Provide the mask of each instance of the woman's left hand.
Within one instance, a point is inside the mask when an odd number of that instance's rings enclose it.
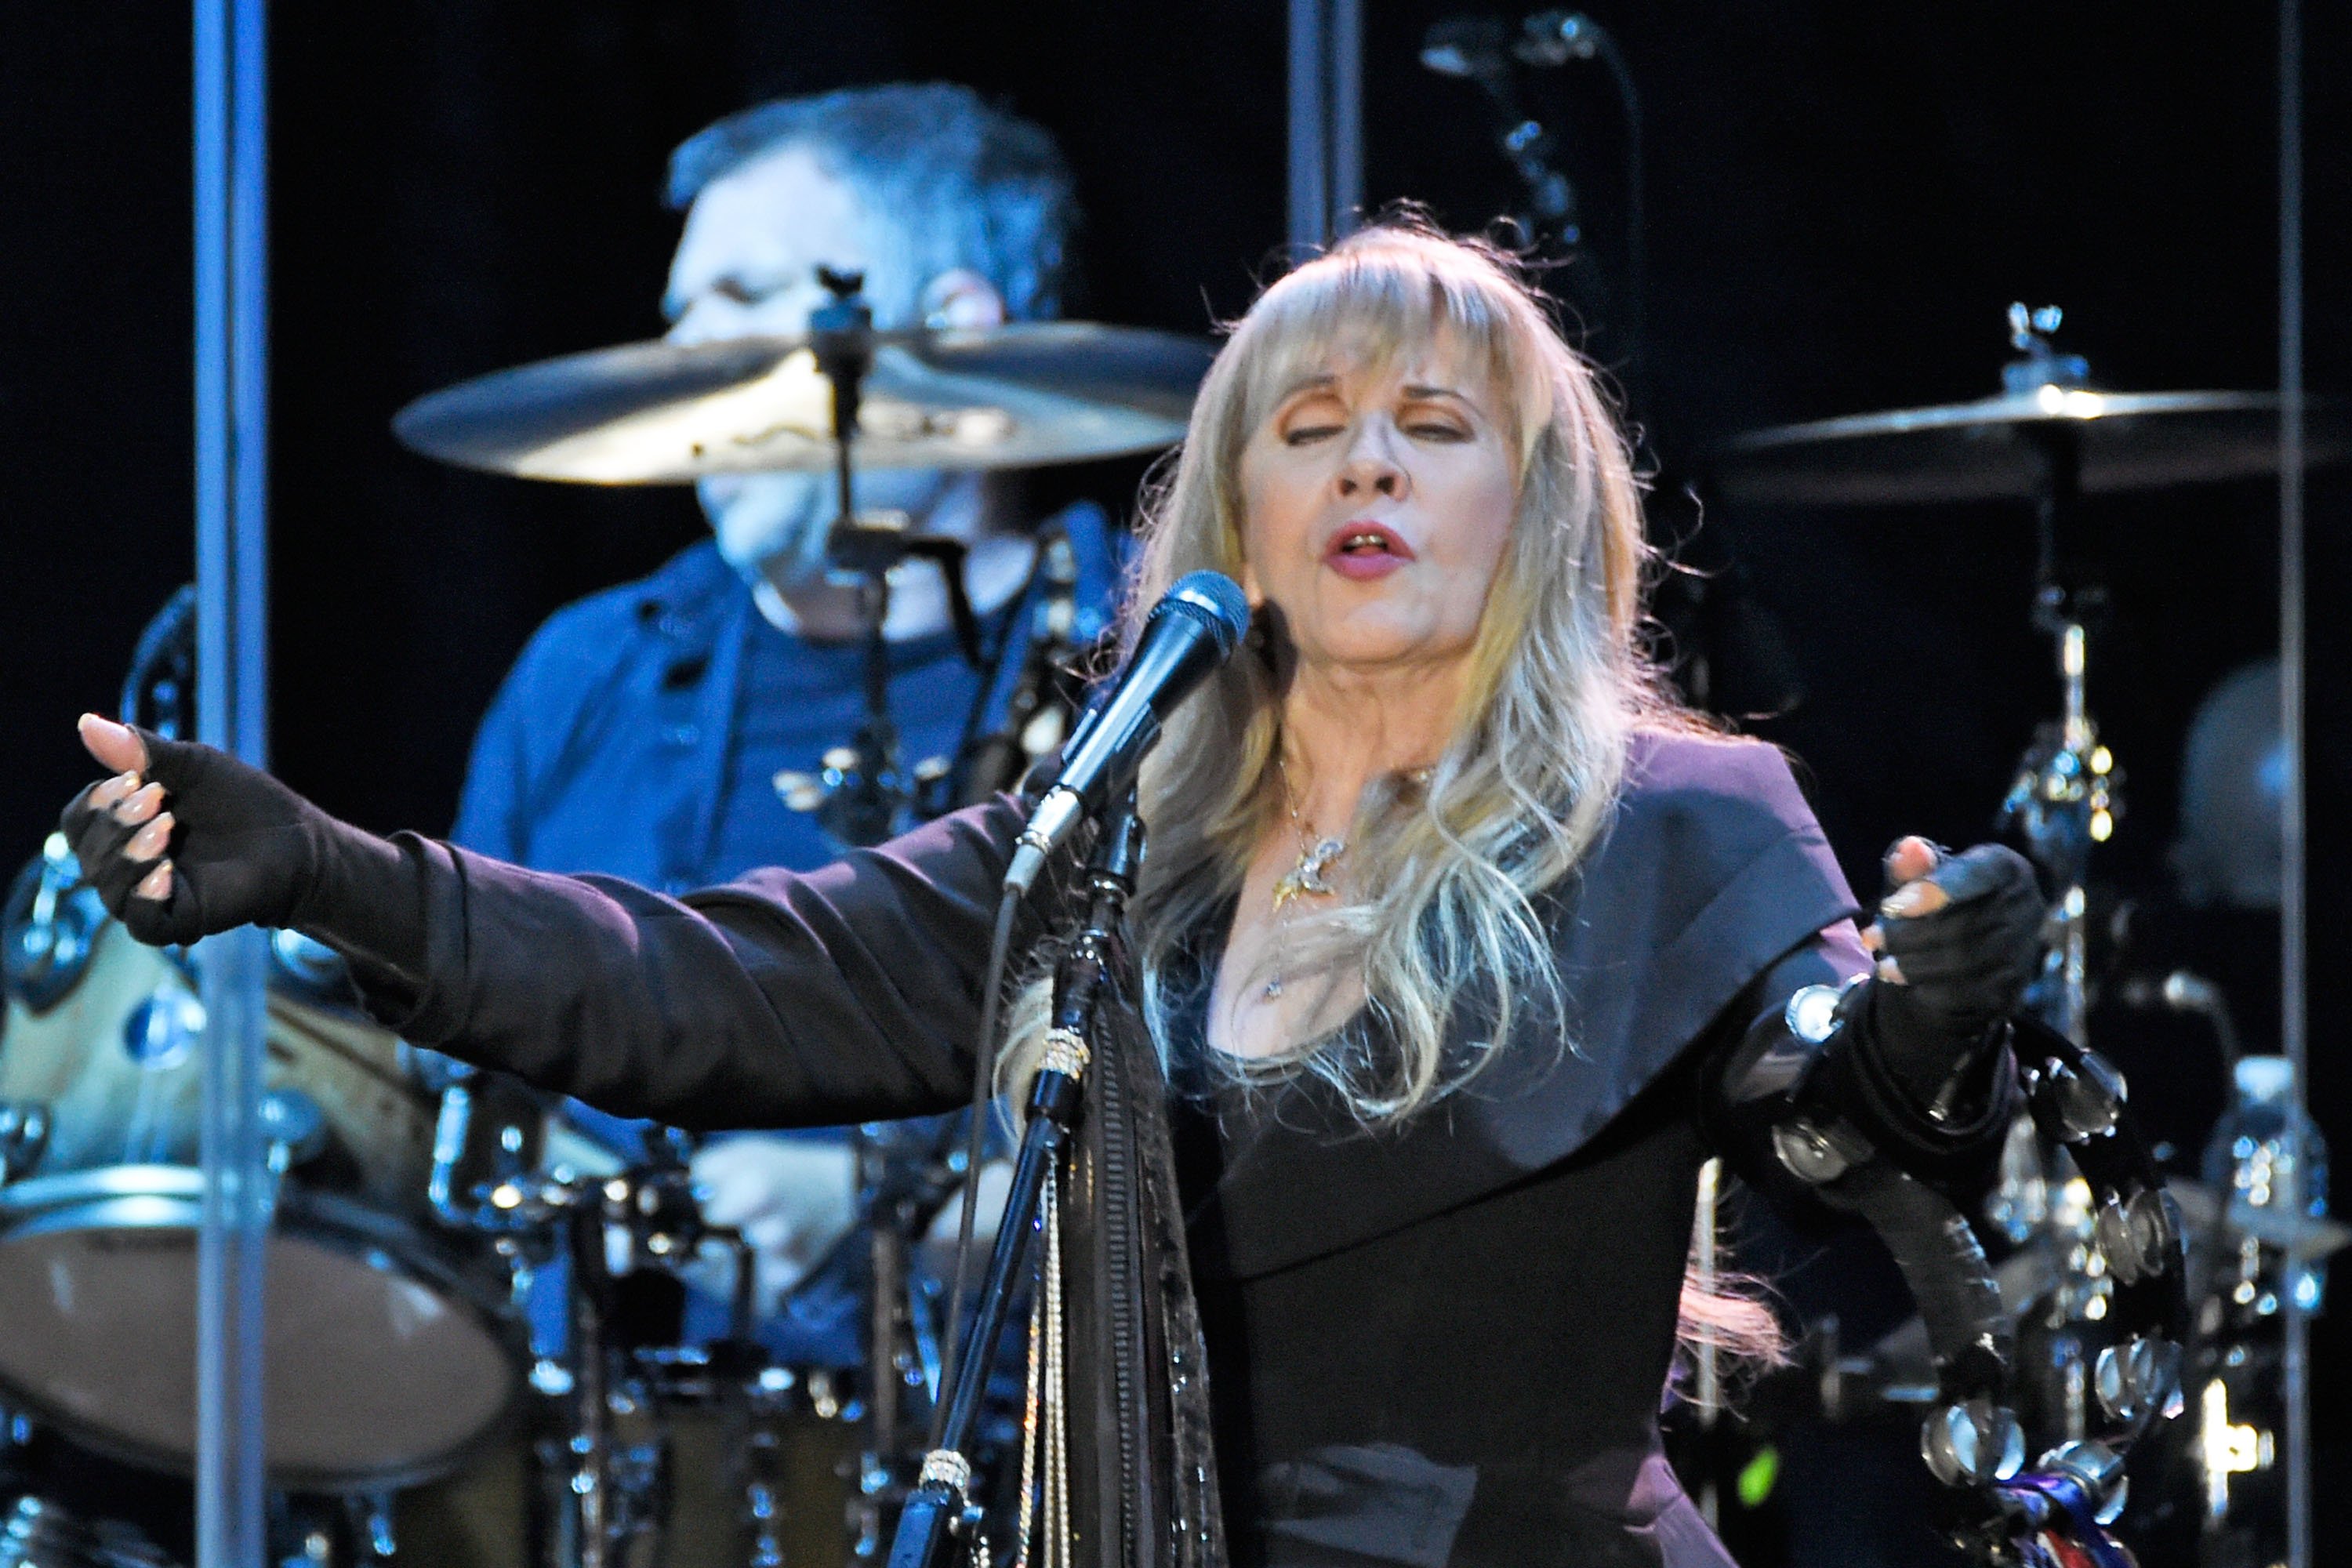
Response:
[[[1885,858],[1889,890],[1878,907],[1879,921],[1864,932],[1864,942],[1880,954],[1878,972],[1895,1014],[1972,1039],[2017,1008],[2042,963],[2041,933],[2048,913],[2031,865],[2019,854],[2000,845],[1981,845],[1954,855],[1918,837],[1899,839]]]

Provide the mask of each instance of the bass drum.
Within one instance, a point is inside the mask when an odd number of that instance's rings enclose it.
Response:
[[[0,1033],[0,1147],[10,1179],[0,1189],[0,1396],[102,1454],[185,1473],[194,1463],[196,1246],[203,1186],[198,1163],[202,1008],[188,962],[174,951],[146,948],[84,903],[51,858],[20,879],[5,926],[9,984],[5,1033]],[[301,991],[299,961],[333,955],[287,937],[268,1006],[265,1116],[280,1174],[266,1257],[264,1447],[271,1482],[286,1489],[337,1491],[399,1486],[447,1471],[507,1420],[520,1390],[525,1352],[508,1268],[487,1241],[437,1226],[427,1200],[436,1102],[414,1078],[400,1041],[356,1015]]]

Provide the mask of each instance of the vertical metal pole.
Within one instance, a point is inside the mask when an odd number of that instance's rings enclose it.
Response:
[[[197,581],[197,731],[199,738],[259,765],[267,765],[266,575],[268,238],[265,0],[194,0],[195,486]],[[207,1023],[203,1036],[202,1155],[206,1181],[197,1255],[197,1568],[262,1568],[266,1552],[262,1365],[265,1260],[271,1194],[260,1128],[268,952],[265,933],[249,927],[204,942],[197,953]]]
[[[1290,0],[1288,39],[1288,243],[1302,257],[1326,241],[1329,195],[1324,67],[1326,55],[1324,0]]]
[[[2282,407],[2280,437],[2281,686],[2282,740],[2286,765],[2283,795],[2281,931],[2282,1040],[2292,1068],[2292,1092],[2297,1112],[2305,1110],[2308,1093],[2307,1017],[2307,864],[2305,741],[2305,634],[2302,50],[2300,0],[2279,0],[2279,369]],[[2309,1568],[2312,1542],[2307,1313],[2292,1288],[2282,1291],[2284,1343],[2282,1375],[2286,1426],[2287,1561],[2291,1568]],[[2289,1264],[2291,1282],[2300,1260]]]
[[[1325,68],[1328,89],[1327,135],[1329,151],[1326,223],[1328,235],[1337,238],[1353,230],[1363,198],[1362,113],[1362,0],[1329,0],[1329,48]]]
[[[1362,0],[1290,0],[1288,14],[1288,240],[1294,250],[1305,255],[1352,228],[1363,198],[1361,88]]]

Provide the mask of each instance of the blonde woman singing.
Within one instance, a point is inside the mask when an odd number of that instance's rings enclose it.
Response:
[[[1235,329],[1202,390],[1181,460],[1150,507],[1132,621],[1182,574],[1215,568],[1243,584],[1255,616],[1249,642],[1172,721],[1139,786],[1152,844],[1129,917],[1142,1012],[1172,1089],[1169,1110],[1228,1553],[1244,1564],[1699,1564],[1727,1561],[1661,1459],[1656,1418],[1681,1323],[1719,1339],[1738,1325],[1738,1305],[1685,1297],[1696,1169],[1712,1150],[1766,1187],[1830,1182],[1844,1164],[1894,1163],[1926,1183],[1965,1188],[1998,1142],[2015,1102],[2003,1023],[2032,971],[2040,909],[2029,869],[2007,851],[1896,847],[1871,958],[1827,844],[1775,750],[1711,733],[1671,701],[1636,641],[1644,545],[1628,452],[1595,381],[1504,258],[1406,224],[1364,230],[1270,287]],[[408,834],[383,840],[335,821],[240,763],[90,719],[84,740],[110,770],[66,814],[89,876],[142,940],[174,942],[244,921],[296,926],[350,954],[373,1008],[405,1037],[623,1113],[706,1129],[824,1123],[946,1110],[966,1094],[995,898],[1025,806],[1007,797],[808,875],[768,872],[675,900],[615,880],[533,874]],[[1011,1061],[1033,1048],[1039,1007],[1014,1005]],[[1214,1554],[1213,1528],[1178,1556]]]

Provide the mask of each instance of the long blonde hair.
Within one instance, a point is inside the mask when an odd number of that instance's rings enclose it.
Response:
[[[1285,960],[1293,973],[1360,977],[1363,1007],[1253,1070],[1314,1072],[1332,1081],[1367,1121],[1409,1115],[1468,1078],[1532,1007],[1560,1016],[1549,940],[1534,901],[1574,869],[1608,818],[1637,721],[1681,722],[1638,642],[1642,579],[1648,557],[1631,457],[1593,372],[1565,342],[1509,258],[1406,222],[1361,230],[1269,287],[1238,324],[1201,389],[1180,461],[1149,504],[1127,629],[1178,576],[1204,567],[1237,575],[1243,563],[1240,454],[1288,386],[1343,356],[1376,369],[1440,341],[1493,378],[1517,458],[1517,516],[1481,619],[1454,739],[1424,783],[1392,779],[1369,792],[1351,838],[1348,898],[1300,927]],[[1255,846],[1284,812],[1278,654],[1260,637],[1175,715],[1141,778],[1140,807],[1154,836],[1131,918],[1155,1015],[1167,1001],[1156,984],[1213,911],[1236,894]],[[1475,1005],[1480,1039],[1449,1061],[1448,1033],[1461,1006]]]

